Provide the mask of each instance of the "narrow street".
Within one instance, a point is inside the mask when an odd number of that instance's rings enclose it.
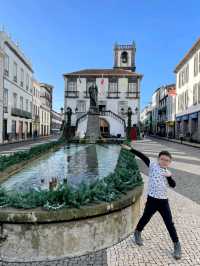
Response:
[[[56,141],[58,138],[58,136],[48,136],[50,137],[41,138],[33,140],[23,141],[25,142],[19,142],[2,145],[0,145],[0,155],[7,155],[12,154],[19,151],[25,151],[30,149],[30,148],[39,144],[44,144],[49,142]]]

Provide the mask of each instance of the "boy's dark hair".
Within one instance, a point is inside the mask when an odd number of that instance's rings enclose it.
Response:
[[[162,155],[164,155],[168,157],[171,159],[172,159],[172,155],[167,151],[161,151],[158,156],[159,159]]]

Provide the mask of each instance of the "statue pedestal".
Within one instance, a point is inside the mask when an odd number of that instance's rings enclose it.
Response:
[[[90,143],[95,143],[97,139],[99,139],[101,135],[100,132],[99,115],[98,113],[94,113],[89,111],[88,115],[87,128],[86,134],[86,138],[90,140]]]

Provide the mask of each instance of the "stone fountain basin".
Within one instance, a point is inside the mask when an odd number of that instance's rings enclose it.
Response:
[[[10,208],[0,210],[0,237],[1,257],[2,261],[13,262],[50,261],[56,259],[60,259],[70,257],[76,257],[107,248],[119,242],[127,237],[132,233],[140,215],[140,200],[143,190],[143,184],[128,192],[119,199],[110,203],[103,203],[81,207],[80,209],[64,209],[53,211],[48,211],[41,209],[22,210]]]

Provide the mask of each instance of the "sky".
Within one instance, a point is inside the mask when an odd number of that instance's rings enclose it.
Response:
[[[56,0],[0,0],[0,27],[4,25],[5,30],[10,34],[12,39],[17,42],[26,56],[31,59],[34,71],[34,76],[38,81],[48,83],[54,85],[53,100],[53,107],[57,112],[64,104],[64,83],[63,74],[69,72],[76,71],[87,68],[112,68],[114,63],[113,58],[113,47],[116,41],[119,44],[130,44],[134,41],[136,44],[136,71],[144,75],[141,85],[141,106],[142,108],[149,103],[152,94],[159,86],[175,82],[174,68],[200,36],[200,0],[139,0]]]

